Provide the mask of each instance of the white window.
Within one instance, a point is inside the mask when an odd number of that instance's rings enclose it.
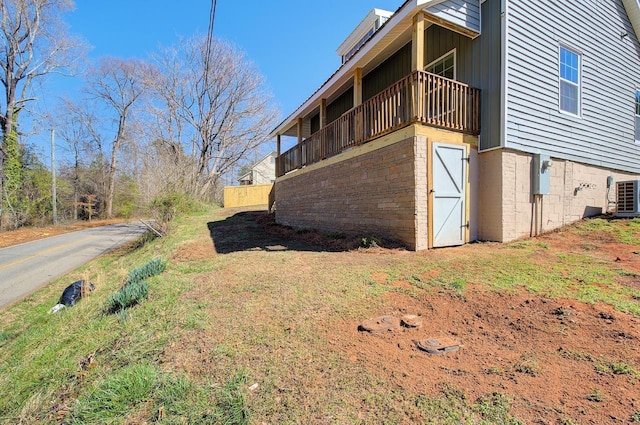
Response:
[[[580,94],[581,74],[580,76],[581,59],[580,54],[568,48],[560,46],[559,71],[560,83],[559,96],[560,100],[559,105],[559,110],[575,115],[580,115],[580,102],[581,104]]]
[[[377,29],[374,25],[374,27],[370,28],[366,34],[350,49],[348,53],[342,56],[342,62],[343,64],[349,60],[373,35]]]
[[[454,49],[429,64],[425,67],[425,71],[447,78],[452,79],[456,79],[456,66],[455,49]]]
[[[635,103],[635,140],[636,144],[640,144],[640,90],[636,88]]]

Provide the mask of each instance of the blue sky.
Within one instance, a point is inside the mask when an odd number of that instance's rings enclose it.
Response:
[[[341,65],[336,49],[373,7],[395,11],[405,0],[341,0],[301,1],[285,0],[261,1],[217,0],[214,36],[234,42],[260,70],[282,113],[282,118],[288,115],[323,83]],[[105,56],[147,58],[158,46],[172,45],[180,36],[188,37],[198,33],[206,33],[211,2],[207,0],[184,0],[179,3],[174,0],[76,0],[76,9],[65,17],[72,33],[83,37],[92,48],[89,55],[92,60]],[[49,84],[50,96],[73,96],[79,84],[68,80]]]

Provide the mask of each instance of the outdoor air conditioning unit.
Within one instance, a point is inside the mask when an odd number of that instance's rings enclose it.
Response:
[[[640,217],[640,180],[633,180],[631,181],[627,181],[617,182],[616,187],[616,191],[617,195],[616,200],[617,209],[615,215],[621,217]]]

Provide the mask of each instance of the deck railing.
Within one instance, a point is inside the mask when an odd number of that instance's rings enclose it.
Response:
[[[421,71],[416,71],[395,83],[364,103],[346,112],[340,117],[279,156],[276,162],[276,172],[278,177],[289,172],[320,161],[355,146],[360,145],[380,136],[411,124],[416,123],[477,135],[480,129],[480,90],[463,83]]]

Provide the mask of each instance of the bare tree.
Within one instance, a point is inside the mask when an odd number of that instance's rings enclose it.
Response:
[[[28,94],[33,81],[54,72],[58,72],[68,67],[78,56],[77,51],[84,46],[81,41],[68,35],[60,19],[62,12],[69,10],[73,7],[73,0],[0,0],[0,37],[1,41],[0,62],[0,81],[4,88],[3,104],[0,113],[0,127],[2,131],[3,139],[12,133],[17,126],[17,116],[27,102],[35,100]],[[0,148],[0,194],[2,193],[4,151]],[[2,210],[2,197],[0,196],[0,218]]]
[[[104,58],[90,76],[88,86],[88,93],[104,104],[108,111],[111,111],[115,123],[116,133],[112,143],[107,174],[108,182],[106,196],[106,214],[108,218],[112,217],[113,211],[113,203],[118,165],[118,156],[122,146],[127,141],[130,121],[134,111],[133,107],[145,92],[146,86],[143,82],[143,78],[150,70],[149,65],[143,61],[131,59],[127,60],[116,58]]]
[[[72,165],[71,166],[72,174],[73,206],[72,219],[78,220],[78,211],[80,199],[80,171],[84,154],[90,150],[90,146],[95,143],[93,132],[94,126],[94,118],[88,106],[82,103],[75,103],[65,99],[62,104],[60,113],[56,114],[56,124],[59,138],[65,142],[67,151],[71,154]]]
[[[181,41],[177,48],[164,49],[155,58],[159,71],[149,83],[163,103],[161,110],[164,115],[166,133],[156,139],[172,145],[180,145],[181,149],[174,149],[176,154],[189,151],[193,161],[191,188],[193,194],[202,198],[211,198],[220,176],[230,171],[241,158],[267,140],[269,132],[274,126],[278,113],[271,103],[271,97],[264,89],[264,80],[255,67],[245,58],[243,53],[231,44],[202,37],[197,37]]]

